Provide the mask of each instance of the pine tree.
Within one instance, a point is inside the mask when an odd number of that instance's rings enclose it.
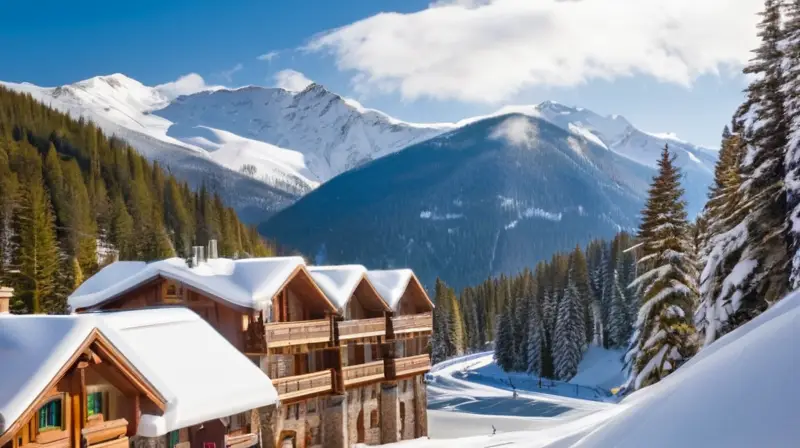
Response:
[[[785,75],[782,93],[785,98],[785,107],[786,119],[789,133],[786,144],[784,161],[786,198],[787,203],[791,266],[789,282],[792,290],[800,288],[800,0],[788,0],[786,7],[786,18],[782,35],[782,46],[785,58]]]
[[[722,284],[711,305],[704,300],[702,310],[697,317],[705,331],[704,344],[709,344],[720,336],[753,318],[785,295],[790,288],[791,256],[788,242],[792,242],[787,222],[791,219],[785,184],[787,178],[785,153],[789,138],[789,119],[786,108],[783,43],[781,8],[781,0],[766,0],[759,32],[761,43],[749,65],[743,71],[753,79],[747,89],[747,99],[734,118],[735,127],[743,129],[739,133],[745,147],[739,167],[742,183],[738,190],[742,196],[736,219],[732,220],[730,230],[716,236],[705,251],[710,254],[701,279],[710,291],[716,290],[714,284]]]
[[[625,347],[629,341],[631,330],[631,323],[628,314],[628,309],[619,280],[619,274],[617,270],[614,270],[609,313],[609,345],[613,347]]]
[[[451,334],[448,340],[450,343],[450,347],[449,354],[452,356],[457,356],[464,353],[464,330],[463,317],[460,309],[460,305],[455,293],[454,289],[447,287],[446,298],[448,302],[449,327]]]
[[[20,207],[14,217],[14,230],[17,249],[13,259],[14,295],[12,306],[17,313],[24,312],[39,313],[53,311],[44,304],[56,290],[56,273],[59,266],[60,258],[56,241],[54,218],[49,198],[45,188],[41,173],[42,165],[39,157],[32,148],[28,148],[22,156],[21,162],[27,166],[22,180],[23,184]]]
[[[723,132],[723,139],[715,172],[714,182],[710,188],[708,202],[704,208],[703,217],[706,222],[705,231],[701,236],[699,255],[703,268],[699,286],[700,301],[694,316],[695,324],[705,344],[716,339],[720,321],[718,316],[725,316],[733,311],[730,306],[717,299],[722,291],[726,276],[730,274],[724,255],[736,255],[727,253],[726,240],[735,224],[743,219],[743,210],[739,189],[741,185],[740,166],[744,146],[738,133],[732,131],[726,126]]]
[[[658,163],[659,171],[650,187],[648,200],[642,213],[643,218],[638,236],[642,246],[642,256],[639,261],[645,272],[634,281],[634,286],[641,291],[643,303],[636,320],[634,336],[625,359],[630,371],[626,387],[629,391],[655,383],[673,371],[693,355],[694,349],[691,337],[694,331],[689,318],[697,294],[695,262],[689,255],[690,247],[687,234],[688,225],[680,180],[680,172],[674,165],[675,157],[666,145]]]
[[[494,357],[495,361],[503,370],[507,372],[512,370],[514,366],[514,357],[515,351],[513,329],[513,310],[510,301],[506,301],[503,311],[496,319],[497,325],[497,333],[494,339],[495,343],[495,350]]]
[[[576,374],[582,355],[585,342],[585,333],[581,299],[574,281],[571,268],[566,288],[559,304],[557,320],[553,345],[553,353],[555,374],[560,380],[568,381]]]
[[[527,374],[542,376],[544,341],[544,331],[542,318],[538,306],[534,303],[529,308],[527,319],[527,334],[528,332],[526,351],[527,349]]]

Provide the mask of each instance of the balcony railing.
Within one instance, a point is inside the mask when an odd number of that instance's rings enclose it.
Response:
[[[432,313],[415,314],[395,317],[392,318],[393,331],[395,335],[404,333],[432,331]]]
[[[379,318],[337,321],[340,340],[344,340],[358,338],[362,338],[378,336],[384,336],[386,331],[386,320],[383,316]]]
[[[348,366],[343,368],[344,383],[345,387],[349,387],[374,381],[379,381],[384,379],[384,361],[382,360],[377,361],[353,366]]]
[[[398,377],[412,376],[424,373],[430,370],[431,366],[430,358],[428,354],[386,360],[386,379],[394,379]]]
[[[277,391],[281,401],[332,392],[333,388],[333,371],[330,369],[308,374],[280,378],[272,380],[273,384]]]

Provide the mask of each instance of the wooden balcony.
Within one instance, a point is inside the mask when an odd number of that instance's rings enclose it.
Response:
[[[307,344],[324,343],[332,340],[332,325],[331,320],[327,319],[287,322],[264,323],[259,319],[250,322],[245,333],[245,353],[252,354],[265,354],[269,348],[283,347]]]
[[[292,345],[297,345],[319,343],[327,342],[331,340],[332,332],[331,321],[327,319],[321,319],[320,320],[289,322],[268,323],[264,325],[266,341],[268,347],[280,347]]]
[[[386,379],[395,379],[401,377],[408,377],[422,374],[430,370],[431,366],[430,358],[428,354],[385,360],[386,364]]]
[[[370,382],[384,380],[384,361],[382,360],[373,362],[351,366],[344,367],[343,370],[344,383],[345,387],[351,387]]]
[[[386,332],[386,320],[383,316],[379,318],[337,321],[339,336],[339,340],[346,340],[358,338],[363,338],[379,336],[384,336]]]
[[[333,370],[330,369],[308,374],[280,378],[272,380],[273,385],[277,390],[280,400],[283,401],[312,396],[331,392],[333,389]]]
[[[432,313],[428,313],[424,313],[402,316],[393,317],[392,320],[393,331],[394,335],[415,332],[432,332]]]

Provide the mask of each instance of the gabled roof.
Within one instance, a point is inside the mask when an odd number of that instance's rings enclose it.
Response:
[[[150,263],[125,261],[112,263],[84,282],[67,300],[72,310],[91,307],[109,301],[138,286],[159,277],[175,280],[217,298],[241,307],[253,309],[263,309],[270,306],[272,299],[297,269],[306,266],[302,257],[269,257],[236,260],[220,258],[209,260],[191,269],[182,258],[173,258]]]
[[[431,302],[412,270],[408,269],[396,269],[394,270],[371,270],[367,272],[367,277],[386,303],[390,306],[392,310],[397,310],[401,299],[412,281],[419,287],[432,309],[435,305]]]
[[[64,316],[26,316],[0,315],[0,420],[5,422],[5,432],[31,405],[92,335],[101,334],[124,358],[162,397],[166,406],[162,416],[143,414],[139,424],[138,434],[147,437],[160,436],[170,431],[272,404],[277,401],[277,393],[267,375],[194,312],[183,308],[163,308],[159,309],[96,313]]]
[[[389,309],[388,305],[374,288],[366,277],[367,271],[365,267],[361,265],[340,265],[338,266],[314,266],[307,268],[316,284],[337,307],[340,313],[343,313],[349,302],[362,282],[367,282],[369,288],[372,288],[378,299],[373,302],[381,302],[381,308]]]

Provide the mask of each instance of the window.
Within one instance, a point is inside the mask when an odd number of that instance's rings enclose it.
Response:
[[[312,413],[316,412],[316,404],[317,398],[313,398],[307,401],[307,413]]]
[[[379,427],[379,420],[378,411],[376,410],[372,410],[370,416],[370,426],[371,428],[375,428]]]
[[[295,415],[295,419],[298,420],[299,420],[300,416],[299,414],[300,412],[300,404],[296,404],[295,406],[294,404]]]
[[[372,387],[371,396],[372,399],[376,399],[379,385],[376,384],[376,385]]]
[[[168,448],[173,448],[179,443],[180,439],[178,430],[174,430],[176,431],[171,431],[168,435]]]
[[[403,389],[403,393],[405,393],[407,392],[408,380],[404,380],[402,381]]]
[[[88,394],[87,399],[87,416],[91,416],[103,413],[103,392],[94,392]]]
[[[212,442],[204,442],[203,444],[203,448],[216,448],[216,443]]]
[[[38,413],[39,423],[39,431],[43,431],[57,429],[62,429],[62,400],[59,398],[49,402],[40,408]]]

